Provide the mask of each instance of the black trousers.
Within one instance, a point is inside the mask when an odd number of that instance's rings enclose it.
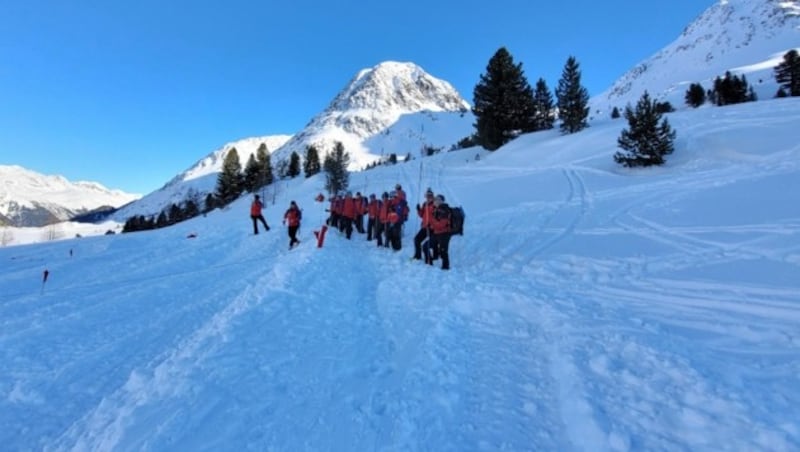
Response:
[[[377,222],[376,218],[368,218],[367,227],[367,240],[370,241],[373,239],[373,236],[377,237],[378,232],[377,226]]]
[[[270,228],[267,224],[263,215],[260,215],[256,216],[251,216],[252,222],[253,222],[254,234],[258,234],[258,221],[260,221],[263,225],[266,231],[269,231]]]
[[[290,245],[289,243],[290,248],[295,244],[300,243],[296,236],[299,228],[299,224],[298,226],[288,226],[288,234],[290,238]]]
[[[420,229],[414,238],[414,259],[422,259],[422,243],[432,235],[429,228],[425,227]]]
[[[433,234],[431,238],[431,247],[433,251],[434,258],[438,255],[442,260],[442,269],[448,270],[450,268],[449,261],[449,244],[451,236],[451,232],[444,232],[446,233]]]
[[[388,228],[387,233],[387,241],[391,246],[393,250],[397,251],[401,250],[402,246],[401,240],[402,232],[402,225],[400,222],[395,224],[387,224]]]

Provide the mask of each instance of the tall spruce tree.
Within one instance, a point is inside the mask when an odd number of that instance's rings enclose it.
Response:
[[[534,110],[533,125],[535,131],[553,129],[555,121],[555,108],[553,96],[544,79],[539,78],[536,85],[533,97]]]
[[[670,126],[666,118],[662,119],[662,115],[658,110],[657,102],[652,100],[646,91],[638,102],[635,111],[631,109],[630,105],[626,106],[624,116],[628,120],[629,128],[623,130],[618,140],[619,147],[628,152],[617,152],[614,156],[614,161],[628,167],[659,165],[665,163],[664,156],[673,152],[676,133]]]
[[[306,148],[306,154],[304,164],[304,173],[306,178],[312,177],[317,174],[321,171],[321,165],[319,156],[319,152],[315,145],[308,145]]]
[[[290,178],[294,178],[300,175],[301,171],[300,157],[297,152],[293,151],[290,156],[289,165],[287,171],[287,176]]]
[[[524,74],[521,63],[515,64],[512,56],[505,47],[501,47],[490,60],[486,69],[486,73],[481,75],[479,83],[474,88],[474,101],[473,112],[476,118],[476,141],[487,150],[495,150],[520,134],[535,130],[534,116],[536,109],[534,103],[533,92]]]
[[[325,188],[331,194],[335,194],[347,189],[349,185],[349,174],[347,168],[350,162],[350,154],[346,152],[342,143],[337,141],[334,146],[333,151],[327,154],[324,159],[323,168],[326,173],[326,183]]]
[[[241,164],[239,158],[238,151],[233,147],[226,155],[223,161],[222,170],[217,179],[216,194],[216,198],[221,205],[226,205],[233,201],[242,193],[243,187],[243,178]]]
[[[800,96],[800,56],[795,48],[783,55],[783,61],[776,66],[774,70],[776,80],[791,97]]]
[[[256,160],[259,170],[258,181],[255,189],[257,190],[265,186],[272,184],[274,179],[271,159],[271,155],[268,151],[266,144],[262,143],[257,150],[256,155]]]
[[[582,130],[588,126],[587,118],[589,111],[588,103],[589,99],[588,91],[581,84],[581,74],[578,61],[571,55],[565,65],[556,90],[556,94],[559,118],[561,119],[560,130],[564,133],[570,134]]]
[[[255,191],[259,188],[260,175],[261,171],[255,157],[252,153],[249,157],[244,169],[243,186],[244,190],[251,193]]]

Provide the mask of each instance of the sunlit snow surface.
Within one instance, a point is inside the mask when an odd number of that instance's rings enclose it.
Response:
[[[417,219],[408,224],[401,253],[378,248],[358,233],[350,242],[331,230],[323,249],[315,248],[312,231],[321,224],[325,206],[312,201],[325,182],[319,177],[285,182],[266,212],[272,231],[252,236],[247,196],[223,210],[163,230],[0,247],[0,450],[272,450],[276,451],[661,450],[800,450],[800,140],[800,100],[788,99],[676,113],[668,117],[678,134],[675,151],[663,168],[628,170],[611,160],[624,120],[604,122],[569,137],[554,131],[526,135],[490,155],[472,148],[351,175],[352,191],[380,193],[401,182],[413,204],[427,186],[467,211],[466,234],[451,241],[452,269],[448,272],[410,260]],[[305,210],[300,246],[291,251],[280,218],[292,198]]]

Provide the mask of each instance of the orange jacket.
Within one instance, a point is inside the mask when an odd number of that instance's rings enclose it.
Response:
[[[260,200],[254,200],[252,204],[251,205],[250,212],[251,216],[256,217],[261,216],[262,212],[263,205]]]
[[[381,205],[380,201],[377,199],[373,199],[369,202],[368,207],[368,217],[371,219],[378,218]]]
[[[284,216],[284,220],[286,221],[288,226],[299,226],[300,222],[301,214],[298,208],[294,207],[290,207],[286,212]]]
[[[345,197],[342,208],[342,216],[353,219],[356,217],[357,211],[357,207],[356,200],[351,197]]]
[[[443,233],[450,232],[450,215],[451,215],[449,206],[446,204],[442,204],[435,209],[431,218],[431,229],[434,234],[439,234]]]
[[[433,201],[426,201],[417,211],[417,212],[421,219],[421,227],[423,228],[430,227],[433,214],[435,207]]]

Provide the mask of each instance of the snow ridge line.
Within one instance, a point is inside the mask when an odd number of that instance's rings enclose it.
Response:
[[[72,426],[51,446],[46,446],[44,450],[113,450],[125,436],[125,431],[137,409],[157,400],[180,396],[183,384],[192,372],[215,348],[214,342],[224,341],[225,334],[235,319],[263,303],[269,293],[282,291],[290,274],[277,271],[282,267],[276,266],[272,272],[259,278],[256,282],[248,286],[224,309],[216,314],[175,349],[170,350],[147,366],[153,370],[133,370],[125,384],[112,394],[103,398],[95,408]]]

